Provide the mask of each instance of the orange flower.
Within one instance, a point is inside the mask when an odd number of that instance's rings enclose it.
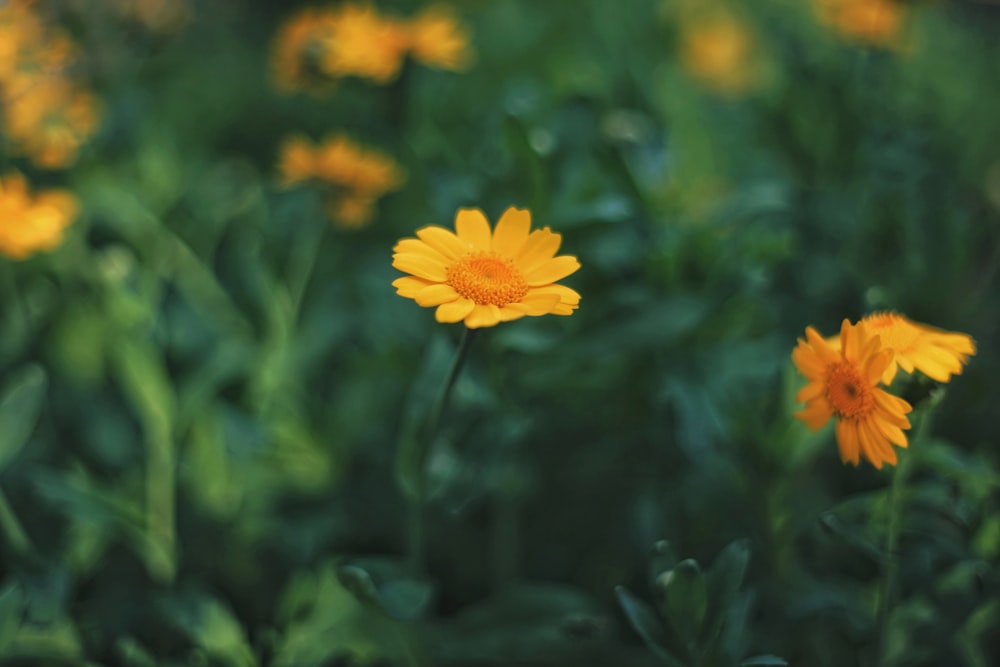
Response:
[[[883,347],[879,337],[870,335],[864,326],[851,324],[846,318],[842,323],[840,336],[841,350],[832,347],[813,327],[807,327],[805,340],[800,338],[792,356],[793,363],[810,382],[797,393],[796,401],[806,403],[806,407],[795,415],[812,430],[818,430],[833,416],[836,421],[836,437],[842,461],[858,465],[861,454],[878,469],[885,463],[895,464],[898,457],[890,444],[906,447],[908,443],[903,430],[911,427],[906,415],[912,409],[909,403],[877,387],[880,378],[892,362],[893,350]]]
[[[393,267],[412,275],[398,278],[392,283],[400,296],[413,299],[423,307],[436,307],[437,322],[448,323],[463,321],[468,328],[486,327],[527,316],[570,315],[578,308],[580,294],[556,282],[580,269],[580,264],[574,256],[555,256],[562,238],[547,228],[531,231],[530,211],[510,207],[503,213],[493,232],[485,215],[479,209],[460,209],[456,215],[454,232],[439,226],[427,226],[417,231],[417,238],[402,239],[394,248]]]
[[[884,312],[871,314],[862,319],[859,324],[864,327],[868,335],[881,337],[884,346],[896,352],[894,358],[884,371],[881,379],[884,384],[890,384],[895,376],[898,367],[911,374],[916,369],[938,382],[948,382],[951,376],[959,374],[970,356],[976,353],[975,343],[968,334],[944,331],[927,325],[916,323],[897,313]]]
[[[330,32],[325,35],[323,44],[324,50],[321,62],[322,70],[333,76],[357,76],[369,78],[379,83],[385,83],[395,78],[401,68],[408,44],[409,36],[405,27],[401,22],[381,15],[370,5],[348,5],[342,6],[337,14],[330,21]]]
[[[13,141],[16,151],[29,157],[38,165],[48,168],[60,168],[70,165],[75,159],[80,148],[95,130],[100,120],[96,98],[88,92],[75,87],[63,77],[47,76],[24,81],[4,96],[5,108],[4,123],[5,131]]]
[[[335,18],[330,11],[307,8],[294,15],[283,24],[278,33],[272,51],[271,64],[273,81],[279,90],[287,91],[322,90],[324,86],[329,86],[331,82],[325,78],[320,68],[326,49],[326,41],[332,31]]]
[[[422,12],[411,21],[409,26],[410,46],[413,57],[426,65],[451,70],[462,70],[470,65],[472,58],[472,51],[470,47],[467,31],[447,8],[442,6],[432,6]]]
[[[287,187],[301,183],[317,176],[316,154],[312,143],[305,137],[297,135],[285,140],[281,148],[278,167],[282,184]]]
[[[893,46],[897,41],[904,18],[904,7],[896,0],[816,0],[816,9],[821,22],[831,27],[846,37],[879,46]]]
[[[756,52],[754,38],[748,27],[734,16],[724,11],[703,19],[692,19],[691,24],[685,27],[681,40],[681,61],[685,69],[708,86],[720,93],[741,93],[753,84]]]
[[[24,178],[18,173],[12,172],[0,179],[0,253],[14,259],[23,259],[39,251],[52,249],[61,243],[65,229],[75,218],[78,206],[75,197],[67,192],[59,190],[49,190],[32,197]]]

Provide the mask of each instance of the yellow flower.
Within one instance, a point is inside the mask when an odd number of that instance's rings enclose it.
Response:
[[[411,20],[409,27],[411,53],[415,59],[427,65],[444,69],[455,70],[465,69],[471,63],[472,55],[467,31],[446,7],[433,5]]]
[[[331,33],[336,19],[330,11],[307,8],[289,18],[281,27],[275,39],[271,60],[272,77],[277,89],[285,91],[319,91],[332,83],[324,77],[320,68],[326,49],[326,41]]]
[[[681,39],[681,61],[685,69],[708,86],[720,93],[739,93],[748,89],[753,83],[756,64],[756,47],[754,38],[747,26],[727,12],[700,19],[692,19],[691,24],[685,27]]]
[[[904,18],[904,7],[896,0],[816,0],[816,8],[820,21],[834,29],[846,37],[879,46],[892,46],[896,43]]]
[[[393,159],[379,151],[360,146],[343,135],[336,135],[326,138],[315,152],[316,168],[316,177],[326,182],[354,190],[376,198],[400,186],[404,179],[403,170]]]
[[[892,361],[893,351],[883,347],[879,336],[870,336],[865,326],[851,324],[846,318],[842,323],[840,337],[842,343],[840,351],[831,345],[812,327],[807,327],[805,340],[800,338],[791,358],[798,369],[810,382],[796,394],[796,401],[806,403],[806,407],[794,415],[813,430],[818,430],[833,416],[836,421],[836,437],[842,461],[857,465],[862,454],[878,469],[885,463],[895,464],[898,458],[890,443],[906,448],[908,442],[903,430],[911,427],[906,415],[912,409],[909,403],[877,387],[880,378]]]
[[[963,366],[976,351],[973,339],[968,334],[945,331],[912,321],[902,315],[889,312],[869,314],[858,323],[864,327],[868,335],[881,337],[884,346],[896,352],[894,358],[884,371],[881,379],[884,384],[890,384],[895,376],[898,367],[910,374],[916,369],[938,382],[948,382],[952,374],[961,374]]]
[[[48,168],[58,168],[68,166],[74,161],[81,146],[95,130],[99,121],[98,105],[94,96],[88,92],[77,88],[65,78],[54,76],[43,76],[30,79],[19,79],[17,86],[9,86],[5,96],[4,130],[12,140],[16,151],[27,156],[38,165]]]
[[[436,320],[443,323],[464,322],[468,328],[487,327],[526,316],[571,315],[578,307],[580,296],[577,292],[556,282],[578,270],[580,265],[575,256],[555,256],[562,238],[547,227],[531,232],[531,216],[528,210],[510,207],[503,213],[493,232],[483,212],[477,209],[459,209],[455,221],[456,234],[440,226],[427,226],[417,231],[417,238],[402,239],[394,248],[393,267],[410,275],[396,279],[392,284],[400,296],[413,299],[423,307],[436,307]]]
[[[281,148],[278,166],[282,184],[287,187],[309,180],[317,175],[316,155],[312,143],[305,137],[297,135],[285,140]]]
[[[75,218],[78,206],[75,197],[67,192],[59,190],[48,190],[32,196],[24,179],[19,173],[12,172],[0,179],[0,253],[14,259],[23,259],[39,251],[52,249],[61,243],[64,230]]]
[[[408,45],[409,36],[405,26],[400,21],[380,15],[373,6],[348,4],[340,7],[339,12],[331,19],[329,32],[324,38],[324,50],[321,62],[322,69],[332,76],[357,76],[369,78],[378,83],[385,83],[395,78],[401,68]]]

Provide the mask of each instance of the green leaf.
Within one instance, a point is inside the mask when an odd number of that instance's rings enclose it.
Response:
[[[740,662],[740,667],[787,667],[788,663],[787,661],[777,656],[771,655],[760,655],[748,658],[747,658]]]
[[[707,644],[712,644],[718,639],[730,609],[736,599],[745,577],[750,555],[749,542],[741,540],[730,543],[718,555],[708,575],[708,611],[702,640]]]
[[[212,664],[228,667],[256,667],[259,663],[247,641],[244,630],[227,605],[204,594],[196,594],[190,597],[176,600],[167,605],[171,621],[189,637],[193,644],[202,649],[213,660]]]
[[[697,562],[693,558],[682,561],[673,569],[662,574],[658,579],[658,584],[662,589],[664,594],[665,612],[677,633],[690,647],[694,644],[705,619],[707,607],[707,595],[705,579]]]
[[[637,598],[623,586],[618,586],[615,590],[620,604],[631,625],[644,641],[649,649],[662,660],[672,667],[683,667],[683,663],[670,653],[667,647],[668,641],[663,623],[648,605]]]
[[[44,371],[36,365],[28,365],[20,370],[8,381],[0,398],[0,472],[13,460],[27,442],[36,424],[45,394],[46,378]]]
[[[360,602],[375,606],[392,618],[402,621],[410,621],[419,618],[427,608],[433,596],[433,590],[430,584],[424,581],[405,576],[400,565],[384,559],[370,559],[358,562],[340,565],[337,569],[337,576],[341,584],[355,596]]]
[[[0,656],[4,653],[3,647],[9,646],[17,634],[23,618],[25,602],[25,595],[21,586],[15,581],[6,586],[0,594]]]

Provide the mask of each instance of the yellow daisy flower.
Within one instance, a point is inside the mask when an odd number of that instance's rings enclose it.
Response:
[[[694,20],[684,28],[681,40],[681,61],[685,69],[715,91],[725,94],[734,94],[744,92],[753,85],[757,63],[755,38],[748,27],[735,16],[727,13],[718,13],[708,17]]]
[[[886,348],[891,348],[895,353],[894,358],[884,371],[881,379],[884,384],[890,385],[899,367],[909,374],[916,369],[938,382],[948,382],[951,376],[959,374],[970,356],[976,353],[975,343],[968,334],[946,331],[912,321],[900,314],[888,312],[870,314],[859,322],[870,335],[878,335]]]
[[[422,12],[411,20],[409,27],[411,53],[415,59],[429,66],[452,70],[462,70],[469,66],[473,56],[467,32],[460,22],[455,18],[448,8],[441,6],[432,6]]]
[[[0,253],[14,259],[24,259],[37,252],[54,248],[62,242],[64,229],[74,220],[78,207],[76,198],[68,192],[57,190],[42,191],[36,196],[32,195],[24,178],[18,172],[12,172],[0,179]]]
[[[857,466],[861,454],[880,470],[883,463],[896,464],[898,457],[890,444],[906,447],[908,443],[903,430],[911,427],[906,415],[912,409],[909,403],[877,387],[881,376],[892,362],[893,350],[883,347],[879,336],[870,336],[865,326],[851,324],[846,318],[842,323],[840,338],[842,345],[840,351],[830,344],[812,327],[807,327],[805,340],[800,338],[791,358],[798,369],[810,382],[796,394],[796,401],[806,403],[806,408],[794,414],[812,430],[818,430],[833,416],[836,420],[836,437],[842,461]]]
[[[417,231],[417,238],[404,238],[394,248],[393,267],[410,275],[396,279],[393,284],[400,296],[413,299],[423,307],[436,307],[436,320],[443,323],[464,322],[468,328],[487,327],[526,316],[571,315],[578,307],[580,296],[577,292],[556,282],[578,270],[580,265],[576,257],[567,255],[555,256],[562,238],[547,227],[530,232],[531,216],[528,210],[510,207],[503,214],[493,231],[484,213],[477,209],[460,209],[456,215],[454,232],[439,226],[427,226]]]

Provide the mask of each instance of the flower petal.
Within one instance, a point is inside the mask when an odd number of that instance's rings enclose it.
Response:
[[[833,413],[832,409],[827,400],[821,397],[809,402],[804,409],[796,412],[794,416],[804,422],[810,430],[815,431],[823,427],[829,420]]]
[[[407,298],[414,298],[419,291],[432,284],[435,284],[426,280],[412,276],[404,276],[393,281],[392,286],[397,288],[397,294]]]
[[[500,308],[500,317],[501,321],[511,321],[519,319],[527,315],[524,311],[513,308],[509,305]]]
[[[465,208],[459,210],[456,216],[455,224],[458,237],[463,241],[471,245],[477,250],[487,251],[491,249],[491,232],[489,223],[482,210]]]
[[[464,318],[466,326],[471,329],[493,326],[499,323],[502,319],[500,309],[497,305],[488,304],[486,305],[476,305],[468,315]]]
[[[475,307],[475,303],[468,299],[461,299],[440,305],[436,310],[435,317],[438,322],[445,323],[453,323],[458,322],[465,318]]]
[[[553,258],[561,243],[561,235],[551,232],[550,228],[546,227],[531,233],[522,248],[516,259],[523,272],[531,271],[540,264]]]
[[[437,283],[439,284],[433,284],[419,291],[414,297],[416,302],[421,306],[427,307],[436,306],[456,300],[460,298],[459,294],[450,285]]]
[[[840,455],[843,463],[851,462],[855,466],[859,466],[860,444],[858,438],[857,426],[855,420],[843,419],[839,419],[836,425],[836,438]]]
[[[512,303],[507,306],[531,316],[538,316],[548,314],[560,303],[559,296],[555,294],[535,294],[529,293],[518,302]]]
[[[469,252],[470,248],[468,244],[457,237],[454,233],[449,230],[439,226],[427,226],[415,232],[419,238],[447,258],[452,260],[460,258]]]
[[[580,264],[576,257],[568,255],[559,256],[542,263],[525,275],[526,282],[530,286],[539,286],[551,284],[575,272],[580,268]]]
[[[430,245],[421,240],[412,238],[407,238],[399,241],[393,249],[394,254],[409,254],[425,256],[430,258],[438,262],[449,263],[448,257],[443,254]]]
[[[531,215],[529,210],[510,207],[503,213],[494,230],[492,240],[492,249],[503,257],[515,258],[528,239],[531,223]]]
[[[444,282],[447,278],[446,265],[443,259],[439,261],[425,255],[407,253],[394,255],[392,266],[397,269],[428,280],[438,282]]]
[[[553,284],[529,289],[529,294],[557,294],[560,298],[560,303],[567,305],[574,306],[578,305],[581,298],[580,294],[574,290],[566,286],[557,284]]]

